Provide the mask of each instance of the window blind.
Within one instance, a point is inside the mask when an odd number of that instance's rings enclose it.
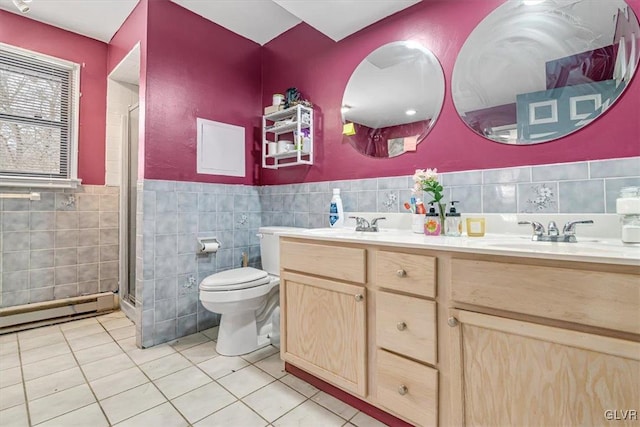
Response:
[[[70,155],[72,147],[74,107],[74,68],[35,57],[5,49],[0,46],[0,175],[12,177],[37,177],[41,178],[70,179]]]

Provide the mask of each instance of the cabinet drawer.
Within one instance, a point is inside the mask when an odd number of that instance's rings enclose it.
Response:
[[[434,257],[413,254],[385,251],[377,251],[375,270],[376,275],[375,280],[378,286],[410,293],[423,296],[434,298],[436,294],[436,276],[435,272],[436,260]]]
[[[428,367],[385,351],[378,349],[376,370],[377,382],[377,397],[381,405],[421,426],[436,426],[438,421],[438,403],[437,399],[438,393],[438,371]]]
[[[640,334],[640,324],[638,315],[640,308],[639,275],[633,274],[587,270],[475,260],[453,259],[451,269],[452,280],[451,289],[451,296],[454,301],[597,327]]]
[[[303,242],[281,239],[280,246],[280,268],[313,274],[358,283],[366,283],[366,249]]]
[[[432,364],[437,363],[436,338],[436,303],[432,301],[380,291],[376,293],[376,345],[398,353]]]

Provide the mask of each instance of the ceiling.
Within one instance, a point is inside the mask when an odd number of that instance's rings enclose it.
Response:
[[[317,30],[334,40],[338,41],[388,16],[417,3],[422,0],[224,0],[171,0],[197,14],[261,45],[266,43],[301,22],[305,22]],[[25,16],[35,20],[49,24],[105,42],[109,41],[136,5],[138,0],[33,0],[30,4],[31,9]],[[10,0],[0,0],[0,8],[16,14],[21,14]]]
[[[23,16],[108,43],[112,37],[120,27],[137,4],[138,0],[33,0],[29,5],[31,10]],[[21,14],[10,0],[0,0],[0,8],[13,13]]]

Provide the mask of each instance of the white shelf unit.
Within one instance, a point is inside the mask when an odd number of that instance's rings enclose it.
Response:
[[[312,165],[314,146],[313,139],[314,135],[313,128],[313,109],[302,105],[297,105],[293,107],[263,116],[262,121],[262,168],[275,169],[299,165]],[[268,154],[268,142],[277,142],[280,140],[290,140],[295,146],[300,148],[292,151],[281,153]],[[309,129],[309,143],[308,152],[302,151],[302,145],[301,141],[295,141],[295,136],[301,137],[303,129]],[[283,138],[284,134],[287,138]]]

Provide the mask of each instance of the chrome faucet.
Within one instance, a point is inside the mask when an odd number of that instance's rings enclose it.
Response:
[[[568,236],[573,236],[575,240],[575,229],[577,224],[592,224],[595,222],[592,220],[579,220],[577,221],[570,221],[565,224],[563,228],[563,235]]]
[[[570,221],[565,224],[562,231],[562,235],[560,235],[555,221],[550,221],[547,230],[547,234],[545,234],[545,230],[543,225],[536,221],[519,221],[518,224],[522,225],[531,224],[533,229],[532,241],[553,242],[562,242],[573,243],[577,242],[575,235],[575,228],[577,224],[593,224],[594,220],[579,220],[577,221]]]
[[[374,232],[379,232],[378,223],[379,220],[385,220],[385,217],[379,217],[372,219],[370,224],[365,218],[357,216],[350,216],[349,218],[356,220],[356,227],[355,231]]]
[[[533,231],[533,235],[532,240],[540,240],[537,238],[543,237],[545,232],[544,226],[539,222],[535,221],[519,221],[518,224],[520,225],[524,225],[528,224],[532,225]]]
[[[386,217],[378,217],[371,220],[371,230],[369,231],[378,232],[379,230],[378,225],[378,221],[381,220],[386,220]]]

